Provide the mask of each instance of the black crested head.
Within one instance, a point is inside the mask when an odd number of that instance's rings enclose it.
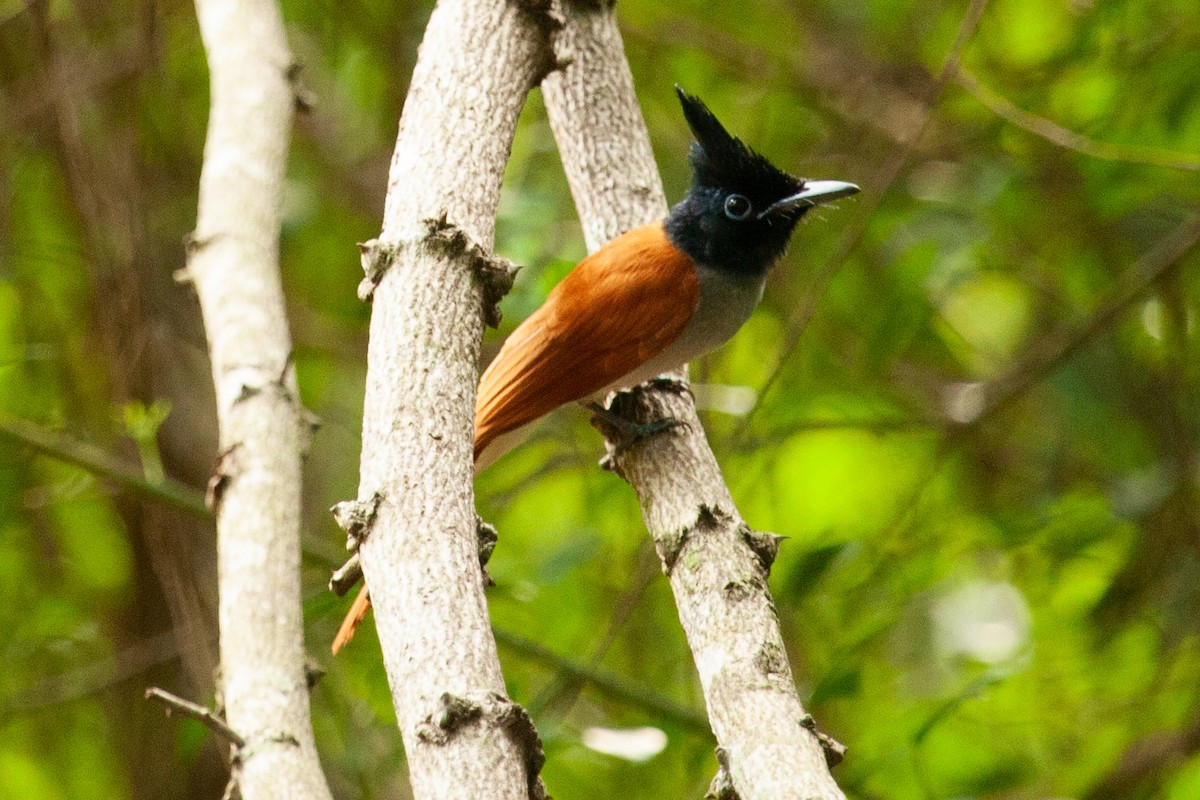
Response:
[[[689,162],[693,170],[694,185],[716,188],[741,189],[743,193],[752,191],[763,198],[779,199],[799,191],[804,182],[777,168],[764,157],[730,134],[702,101],[677,86],[676,91],[680,99],[685,117],[695,138],[689,153]]]
[[[687,196],[672,208],[665,227],[674,244],[696,261],[709,266],[757,278],[763,274],[784,251],[797,222],[813,205],[858,192],[854,185],[831,181],[810,182],[787,174],[728,132],[701,100],[675,86],[685,116],[695,138],[688,157],[693,171],[693,184]]]

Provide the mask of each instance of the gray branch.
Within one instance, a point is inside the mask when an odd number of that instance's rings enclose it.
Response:
[[[506,288],[508,268],[490,254],[500,187],[517,119],[528,91],[554,66],[549,41],[561,22],[551,3],[541,0],[441,0],[429,20],[400,122],[380,237],[362,245],[365,277],[358,294],[372,303],[358,503],[372,502],[374,513],[343,515],[360,522],[353,532],[370,596],[416,798],[527,798],[542,793],[538,770],[544,757],[528,716],[508,700],[487,612],[473,499],[472,426],[480,344],[485,320],[493,318],[496,296]]]
[[[193,281],[202,309],[217,396],[221,458],[209,487],[210,506],[217,516],[221,682],[227,725],[244,742],[235,761],[235,777],[243,798],[329,798],[311,727],[300,597],[300,522],[301,452],[309,426],[298,399],[278,261],[282,191],[295,101],[292,83],[292,63],[278,6],[271,0],[197,0],[196,6],[209,66],[212,101],[199,190],[197,229],[190,239],[187,275]]]
[[[640,422],[672,418],[684,424],[626,450],[610,446],[610,464],[634,486],[672,588],[689,645],[693,651],[721,759],[721,796],[845,800],[827,768],[825,752],[795,689],[766,577],[777,544],[773,537],[752,531],[739,516],[698,420],[692,397],[681,379],[655,382],[615,398],[612,410]],[[557,39],[560,58],[570,66],[547,77],[542,87],[552,125],[591,250],[629,228],[665,216],[666,205],[614,18],[608,3],[570,3],[565,28]]]

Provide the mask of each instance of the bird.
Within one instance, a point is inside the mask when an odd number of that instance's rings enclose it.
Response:
[[[479,380],[476,402],[474,456],[477,473],[522,440],[525,428],[567,402],[600,400],[610,391],[634,386],[682,365],[727,342],[748,319],[762,297],[768,274],[785,250],[798,223],[811,208],[859,193],[858,185],[840,180],[815,180],[793,177],[729,133],[702,100],[675,86],[683,113],[694,138],[688,157],[692,173],[691,187],[664,219],[628,230],[580,261],[549,294],[544,304],[515,328]],[[362,588],[331,645],[335,654],[350,638],[370,607],[369,594]]]

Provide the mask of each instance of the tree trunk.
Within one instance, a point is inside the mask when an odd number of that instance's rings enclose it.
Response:
[[[235,772],[244,798],[330,798],[318,760],[310,721],[300,597],[300,521],[301,453],[307,427],[298,397],[278,263],[281,198],[295,98],[289,81],[292,65],[279,10],[273,0],[197,0],[197,10],[211,74],[211,109],[200,183],[197,226],[191,244],[188,270],[198,292],[209,341],[218,410],[221,455],[210,486],[210,504],[217,514],[221,685],[228,724],[246,741],[235,755]]]
[[[362,541],[360,551],[415,796],[425,798],[524,798],[540,792],[541,747],[528,716],[508,699],[487,612],[473,498],[472,428],[480,342],[485,320],[510,279],[508,270],[489,256],[501,182],[518,116],[527,93],[552,66],[547,36],[557,25],[549,4],[498,0],[445,0],[437,5],[428,24],[403,112],[392,164],[381,238],[362,246],[366,276],[359,295],[373,298],[358,501],[339,505],[338,519]]]

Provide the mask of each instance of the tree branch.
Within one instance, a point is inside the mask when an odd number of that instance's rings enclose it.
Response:
[[[704,715],[673,702],[659,694],[648,691],[612,674],[561,656],[543,645],[507,631],[493,630],[497,641],[528,659],[550,667],[562,675],[591,684],[603,694],[619,702],[634,706],[693,731],[707,732],[709,728],[708,720]]]
[[[640,422],[672,418],[683,424],[622,452],[610,447],[612,465],[634,486],[676,599],[682,623],[695,658],[718,747],[725,784],[743,798],[844,798],[828,771],[823,751],[797,696],[766,581],[766,571],[773,556],[775,539],[751,531],[738,515],[697,418],[694,402],[681,378],[656,381],[613,399],[612,410]],[[542,86],[548,112],[591,250],[633,226],[664,217],[666,204],[611,7],[583,2],[570,4],[566,27],[555,43],[568,67],[547,77]]]
[[[226,740],[239,749],[245,747],[246,741],[231,728],[225,720],[208,708],[186,700],[157,687],[151,687],[146,690],[144,695],[146,699],[152,699],[161,703],[166,707],[169,715],[172,711],[177,711],[198,720],[215,733]]]
[[[1027,351],[1017,364],[1000,377],[979,387],[980,401],[977,413],[953,432],[958,436],[989,419],[1070,358],[1082,347],[1110,328],[1116,320],[1156,284],[1181,266],[1188,253],[1200,243],[1200,215],[1188,217],[1144,255],[1121,276],[1105,301],[1082,321],[1064,326],[1038,339],[1038,343]]]
[[[0,436],[28,447],[38,452],[111,480],[135,492],[164,502],[202,517],[210,516],[203,494],[182,483],[168,477],[161,481],[152,481],[139,474],[137,468],[93,445],[43,428],[35,424],[0,411]]]
[[[526,798],[543,794],[538,773],[543,756],[528,716],[508,700],[486,608],[474,506],[471,434],[480,345],[485,320],[505,282],[506,268],[490,254],[500,187],[517,119],[527,94],[554,65],[548,40],[560,23],[555,4],[546,0],[441,0],[429,20],[405,104],[390,172],[382,234],[362,247],[367,274],[359,293],[372,302],[358,503],[374,502],[376,511],[358,533],[362,568],[370,594],[415,796],[423,798]]]
[[[1147,165],[1194,172],[1200,171],[1200,157],[1154,148],[1098,142],[1068,129],[1052,121],[1023,110],[1002,96],[982,85],[974,74],[960,65],[954,77],[955,81],[994,114],[1036,136],[1059,146],[1097,159]]]
[[[292,63],[278,6],[271,0],[197,0],[196,7],[209,66],[212,101],[200,181],[197,226],[189,244],[188,271],[199,297],[210,350],[217,401],[221,456],[210,486],[210,505],[217,517],[221,680],[228,723],[246,743],[234,765],[243,798],[330,798],[318,759],[310,719],[300,596],[300,519],[301,455],[309,426],[299,402],[278,262],[282,192],[295,99],[291,83]]]

